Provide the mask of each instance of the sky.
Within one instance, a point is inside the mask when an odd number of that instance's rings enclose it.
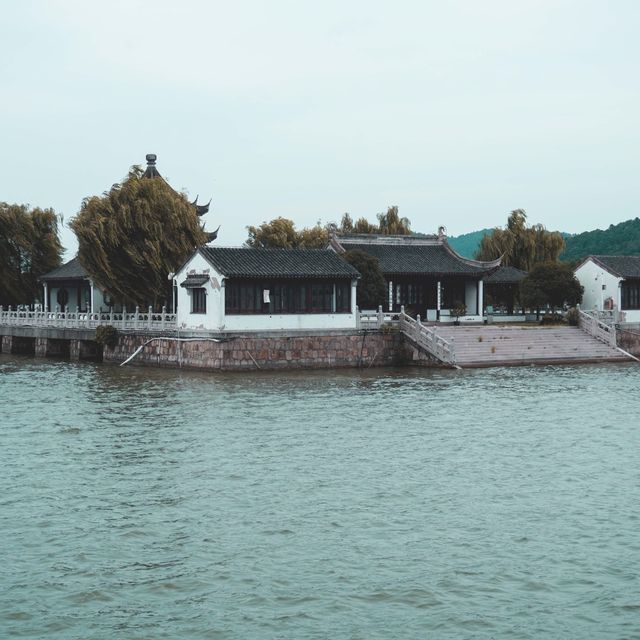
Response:
[[[621,0],[503,0],[285,1],[111,0],[103,3],[84,0],[0,0],[0,200],[53,208],[64,217],[62,239],[70,259],[78,246],[67,224],[78,212],[84,197],[101,194],[125,177],[131,164],[145,164],[146,153],[158,154],[157,167],[174,188],[213,203],[204,220],[209,231],[220,225],[219,245],[240,246],[247,236],[246,228],[283,215],[300,227],[340,220],[344,212],[371,219],[394,204],[411,221],[413,230],[432,234],[443,224],[451,236],[504,224],[511,209],[525,208],[530,222],[572,233],[601,228],[639,215],[640,115],[640,2]]]

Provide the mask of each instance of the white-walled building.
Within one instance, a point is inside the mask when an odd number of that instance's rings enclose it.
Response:
[[[224,248],[206,246],[198,249],[173,278],[177,293],[177,323],[179,328],[189,330],[234,331],[298,330],[311,329],[356,329],[356,289],[359,272],[330,250]]]
[[[74,312],[78,309],[83,312],[91,312],[108,311],[113,304],[99,286],[94,283],[76,257],[50,272],[40,277],[39,281],[42,287],[42,301],[43,309],[47,311],[65,311]]]
[[[582,308],[587,311],[592,310],[602,311],[607,310],[619,311],[619,322],[640,322],[640,256],[612,256],[595,255],[587,257],[576,269],[575,274],[584,289]]]

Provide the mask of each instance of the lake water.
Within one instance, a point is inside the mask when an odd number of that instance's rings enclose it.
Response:
[[[0,355],[0,637],[95,639],[124,638],[319,638],[500,638],[640,638],[640,366],[624,365],[449,371],[410,369],[279,373],[213,374],[56,362]]]

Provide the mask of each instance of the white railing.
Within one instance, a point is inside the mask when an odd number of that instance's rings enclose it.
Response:
[[[604,343],[612,347],[617,347],[617,343],[616,330],[614,326],[606,324],[600,320],[597,314],[591,314],[579,309],[579,327],[587,333]]]
[[[437,334],[436,327],[430,327],[422,324],[419,316],[415,319],[405,313],[403,305],[399,312],[383,311],[381,306],[377,311],[357,311],[357,328],[362,329],[379,329],[385,326],[396,326],[412,341],[438,360],[446,364],[455,365],[455,352],[453,338],[449,342]]]
[[[93,329],[102,325],[110,325],[121,330],[160,331],[175,330],[177,325],[175,313],[167,313],[165,307],[157,314],[150,306],[146,312],[141,312],[137,307],[133,313],[125,311],[117,312],[85,312],[77,310],[73,312],[67,311],[38,311],[5,309],[0,306],[0,325],[42,327],[88,329]]]
[[[402,312],[383,311],[381,306],[377,311],[371,310],[357,310],[356,317],[358,329],[380,329],[383,325],[398,324],[400,316]]]
[[[402,312],[399,319],[400,330],[411,340],[430,354],[440,361],[447,364],[455,365],[455,352],[453,339],[449,342],[437,334],[435,327],[429,327],[422,324],[419,315],[416,320]]]

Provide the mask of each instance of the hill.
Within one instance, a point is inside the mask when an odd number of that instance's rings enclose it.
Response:
[[[565,238],[566,245],[565,250],[560,256],[561,261],[577,261],[594,254],[607,255],[640,255],[640,217],[610,226],[605,230],[598,229],[570,236]]]
[[[486,228],[481,230],[472,232],[455,237],[448,237],[447,239],[449,244],[456,252],[465,257],[474,258],[475,254],[479,248],[482,238],[494,230],[491,228]]]

